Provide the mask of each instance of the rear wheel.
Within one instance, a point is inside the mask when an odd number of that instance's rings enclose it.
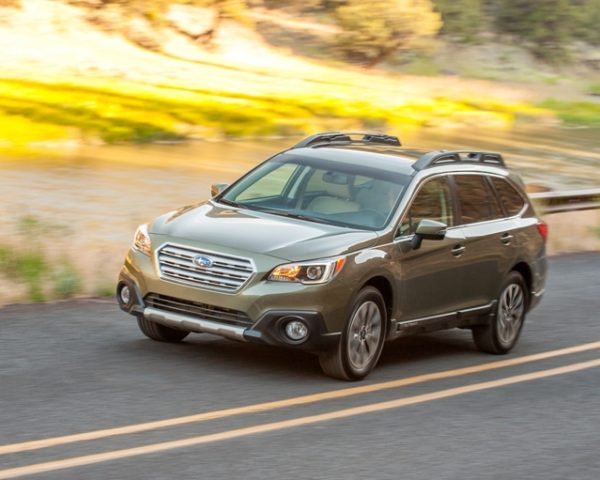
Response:
[[[170,328],[152,321],[140,316],[137,320],[140,330],[150,339],[158,341],[176,343],[184,339],[190,332],[182,330]]]
[[[385,337],[387,320],[384,300],[380,292],[375,287],[366,287],[359,292],[354,303],[353,308],[339,343],[335,349],[319,355],[320,365],[325,374],[334,378],[346,380],[359,380],[365,378],[375,366],[380,356],[383,346]]]
[[[495,316],[488,325],[473,328],[473,338],[478,349],[484,352],[496,354],[504,354],[509,352],[517,342],[524,323],[528,302],[527,292],[523,278],[518,272],[513,271],[509,275],[502,288],[499,297]]]

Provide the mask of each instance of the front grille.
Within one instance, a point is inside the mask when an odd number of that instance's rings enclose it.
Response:
[[[248,259],[207,252],[198,249],[176,245],[166,244],[158,250],[158,260],[161,276],[168,279],[209,289],[235,293],[248,281],[255,271],[252,262]],[[193,260],[198,258],[209,259],[210,266],[203,266]]]
[[[253,322],[247,315],[239,311],[210,305],[181,299],[153,293],[149,293],[145,298],[146,305],[157,309],[196,317],[207,320],[234,325],[243,326],[251,326]]]

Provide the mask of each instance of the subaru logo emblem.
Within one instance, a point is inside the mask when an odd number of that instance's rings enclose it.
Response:
[[[194,257],[193,261],[196,266],[203,268],[209,268],[213,265],[213,261],[210,257],[202,255],[197,255],[199,256]]]

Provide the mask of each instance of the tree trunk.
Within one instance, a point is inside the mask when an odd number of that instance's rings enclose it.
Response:
[[[386,59],[393,53],[399,49],[403,42],[399,41],[393,45],[384,47],[384,46],[380,47],[376,55],[365,64],[366,69],[372,68]]]

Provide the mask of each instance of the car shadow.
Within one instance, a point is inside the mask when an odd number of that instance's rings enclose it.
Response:
[[[320,369],[317,357],[301,350],[290,349],[231,341],[210,335],[190,335],[180,344],[163,344],[142,338],[136,342],[138,348],[143,348],[145,352],[149,353],[156,350],[161,360],[179,365],[183,362],[196,364],[215,373],[226,375],[278,376],[293,377],[297,379],[304,377],[309,378],[320,377]]]
[[[423,362],[429,360],[449,360],[455,357],[468,355],[476,352],[476,349],[471,339],[470,331],[456,330],[435,332],[430,334],[414,335],[394,340],[387,343],[382,354],[379,362],[379,366],[386,366],[417,363]]]
[[[179,344],[163,344],[144,339],[136,340],[136,350],[141,350],[151,358],[159,357],[161,362],[171,363],[173,368],[181,368],[182,363],[188,364],[193,363],[212,373],[236,376],[247,375],[298,380],[316,380],[325,378],[321,371],[317,356],[300,350],[250,344],[230,341],[209,335],[192,335]],[[452,363],[452,359],[472,355],[475,350],[468,332],[458,331],[438,332],[431,334],[410,336],[386,343],[377,368],[397,373],[407,366],[431,361]]]

